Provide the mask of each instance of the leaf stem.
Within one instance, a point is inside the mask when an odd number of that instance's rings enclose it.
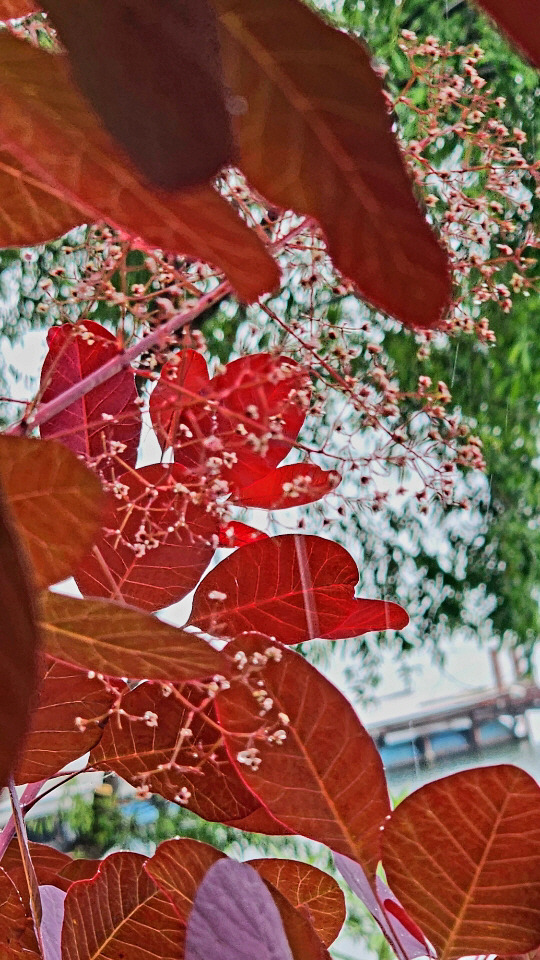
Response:
[[[30,853],[24,818],[13,778],[9,777],[8,786],[13,814],[14,822],[25,876],[28,890],[30,907],[36,939],[41,956],[45,957],[41,933],[42,908],[38,882]]]

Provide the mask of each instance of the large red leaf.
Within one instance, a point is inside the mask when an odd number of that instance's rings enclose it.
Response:
[[[204,482],[188,476],[182,466],[157,464],[119,475],[115,496],[111,498],[102,536],[77,570],[75,577],[81,592],[87,596],[111,597],[150,612],[165,607],[185,597],[196,585],[211,560],[218,542],[218,522],[211,509],[215,504],[209,496]]]
[[[27,912],[21,898],[21,892],[7,873],[0,866],[0,943],[6,955],[6,960],[41,960],[33,929],[32,919],[29,912]]]
[[[90,762],[97,769],[113,771],[136,787],[146,785],[151,792],[160,794],[169,800],[178,802],[207,820],[234,825],[260,810],[260,803],[247,788],[230,762],[223,746],[219,744],[221,734],[207,722],[207,716],[215,722],[215,713],[211,708],[194,714],[172,694],[153,684],[143,684],[123,698],[122,707],[127,713],[120,725],[113,720],[107,725],[100,743],[91,751]],[[196,710],[204,696],[193,688],[186,685],[178,689]],[[266,833],[283,833],[281,826],[266,814]],[[191,735],[181,736],[181,729],[192,730]],[[146,716],[152,718],[151,725],[144,721]],[[210,753],[214,760],[205,759]]]
[[[98,742],[102,734],[102,727],[98,721],[105,717],[114,700],[114,694],[107,690],[103,682],[58,662],[48,659],[41,683],[39,701],[31,716],[29,733],[25,741],[24,752],[17,770],[15,782],[20,784],[45,780],[57,773],[67,764],[82,756]]]
[[[144,0],[125,0],[96,5],[95,0],[79,0],[75,6],[70,0],[47,0],[46,7],[70,55],[73,73],[80,87],[90,100],[110,132],[123,146],[144,175],[152,182],[169,189],[177,189],[208,180],[217,174],[220,167],[234,159],[232,134],[220,67],[215,14],[209,0],[161,0],[158,9]]]
[[[0,478],[4,485],[5,493],[18,524],[19,532],[29,553],[38,585],[45,586],[55,583],[69,576],[91,546],[101,527],[104,499],[99,480],[62,444],[51,441],[39,441],[22,437],[2,436],[0,440]]]
[[[75,453],[94,463],[101,471],[121,473],[125,470],[124,464],[135,466],[141,430],[141,413],[138,405],[134,374],[130,369],[125,369],[88,392],[78,400],[40,426],[41,437],[57,437]],[[66,324],[50,329],[47,338],[49,349],[41,371],[42,401],[47,403],[103,366],[122,350],[115,336],[101,325],[92,321],[86,321],[83,325]],[[120,445],[117,458],[115,454],[116,444]]]
[[[6,786],[17,762],[29,724],[31,706],[37,685],[38,673],[37,653],[39,645],[34,596],[34,586],[29,565],[0,483],[0,730],[0,790]]]
[[[231,502],[239,506],[273,510],[291,508],[314,502],[336,489],[342,479],[336,471],[325,471],[316,465],[303,463],[283,466],[277,468],[258,481],[241,488],[232,496]]]
[[[31,0],[0,0],[0,19],[13,19],[23,17],[38,10],[39,6],[33,4]]]
[[[248,861],[255,870],[274,887],[309,921],[324,944],[328,946],[336,939],[346,918],[346,909],[344,895],[334,878],[316,867],[299,861],[283,859],[263,858]]]
[[[0,221],[0,247],[20,247],[44,243],[67,233],[83,219],[79,210],[62,197],[58,190],[45,183],[7,150],[0,150],[0,196],[2,200],[2,217]]]
[[[287,455],[296,439],[303,423],[310,396],[309,381],[304,371],[292,360],[263,353],[240,358],[228,364],[224,373],[206,381],[202,358],[190,351],[177,365],[167,364],[152,395],[151,412],[158,435],[164,445],[173,444],[176,460],[192,470],[207,473],[211,457],[211,471],[226,481],[232,491],[263,478]]]
[[[0,86],[4,142],[9,145],[9,153],[50,192],[55,210],[59,196],[75,209],[74,227],[81,222],[105,220],[134,237],[141,237],[148,246],[206,260],[225,271],[241,297],[251,301],[278,284],[278,268],[255,232],[250,230],[227,202],[209,184],[173,194],[149,187],[117,148],[71,80],[66,58],[51,54],[5,32],[0,39]],[[12,216],[24,222],[29,201],[35,203],[38,196],[21,194],[21,210],[12,210]],[[32,242],[43,241],[41,228],[38,236]],[[47,194],[44,189],[42,199],[47,207]]]
[[[257,529],[238,521],[230,521],[219,528],[219,546],[226,548],[234,548],[244,546],[255,541],[268,538],[267,534]]]
[[[40,624],[47,653],[53,658],[81,669],[112,677],[124,677],[178,682],[209,677],[226,672],[227,664],[222,654],[193,634],[164,623],[156,618],[132,608],[100,600],[87,600],[65,596],[50,592],[41,598]]]
[[[139,960],[183,960],[184,928],[168,899],[162,894],[144,869],[145,857],[132,853],[115,853],[104,859],[94,879],[77,881],[70,887],[65,902],[65,916],[62,941],[62,960],[114,960],[135,957]]]
[[[392,121],[367,50],[354,37],[329,26],[301,0],[267,0],[263,5],[249,0],[214,0],[221,19],[225,79],[246,108],[236,118],[242,169],[255,188],[276,205],[311,215],[321,222],[334,263],[377,306],[415,328],[436,326],[451,294],[447,259],[418,207],[392,131]]]
[[[245,630],[255,630],[289,644],[296,644],[316,637],[334,639],[359,636],[369,631],[402,628],[408,624],[408,615],[399,605],[383,601],[354,598],[354,588],[358,580],[358,571],[355,562],[345,549],[338,544],[314,536],[282,535],[249,544],[217,565],[200,583],[195,594],[190,622],[209,633],[221,636],[234,636]]]
[[[74,882],[82,880],[93,879],[101,865],[102,861],[98,859],[86,859],[78,858],[69,861],[61,871],[59,875],[59,879],[67,884],[67,889]]]
[[[67,891],[70,885],[70,881],[61,875],[61,871],[73,862],[69,856],[43,843],[29,842],[29,853],[31,857],[34,871],[39,885],[53,885],[61,891]],[[17,889],[19,897],[23,905],[25,913],[31,927],[31,917],[30,900],[24,865],[21,856],[18,840],[14,837],[3,855],[1,865]],[[0,943],[4,942],[0,936]]]
[[[539,12],[537,0],[514,0],[510,4],[505,0],[477,0],[536,66],[540,67],[540,31]]]
[[[374,743],[344,695],[301,656],[281,646],[270,646],[267,638],[247,634],[226,647],[241,670],[228,689],[217,696],[216,705],[230,757],[250,789],[258,796],[274,817],[295,832],[324,843],[332,849],[360,861],[371,875],[380,857],[380,827],[390,810],[382,763]]]
[[[390,887],[436,949],[440,960],[455,960],[466,955],[520,953],[535,949],[540,942],[540,788],[527,773],[509,764],[469,770],[448,776],[421,787],[400,804],[385,827],[383,837],[383,863]]]

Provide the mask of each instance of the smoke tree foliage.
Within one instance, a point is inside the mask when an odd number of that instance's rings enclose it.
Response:
[[[520,133],[498,127],[474,46],[451,50],[408,33],[402,39],[414,70],[399,98],[426,118],[424,134],[401,154],[390,114],[395,105],[360,41],[324,21],[300,0],[172,2],[124,0],[108,5],[49,0],[46,18],[23,0],[2,0],[1,62],[3,246],[29,246],[67,234],[62,257],[44,286],[48,349],[37,395],[17,413],[0,441],[2,596],[2,730],[0,774],[11,795],[14,815],[0,836],[0,935],[4,957],[67,960],[234,957],[312,960],[326,956],[344,921],[343,895],[334,878],[301,861],[267,858],[240,865],[205,843],[182,837],[160,843],[153,857],[118,852],[100,861],[78,860],[25,838],[24,814],[66,764],[80,759],[80,771],[113,771],[144,796],[156,793],[212,822],[278,837],[299,835],[326,845],[344,879],[371,911],[397,957],[532,956],[540,945],[540,789],[529,775],[507,764],[466,771],[421,787],[393,810],[376,746],[347,699],[295,646],[346,641],[372,632],[404,630],[410,618],[384,582],[369,597],[355,594],[361,573],[352,552],[332,539],[332,517],[353,513],[357,478],[374,510],[392,494],[374,485],[376,475],[414,476],[420,514],[430,498],[466,511],[456,478],[484,468],[481,444],[452,405],[447,383],[422,376],[404,391],[383,359],[376,323],[355,331],[311,298],[324,285],[334,299],[359,295],[380,311],[380,325],[398,322],[420,333],[422,352],[437,329],[448,337],[465,328],[489,344],[493,332],[469,303],[497,300],[510,313],[511,291],[496,277],[501,263],[514,265],[514,288],[529,287],[533,231],[513,244],[511,222],[524,203],[519,187],[539,175],[519,151]],[[248,317],[284,331],[261,348],[209,367],[198,323],[233,291],[244,305],[265,297]],[[458,111],[446,118],[482,178],[476,195],[437,162],[442,107]],[[506,8],[487,0],[484,5],[532,59],[539,53],[531,0]],[[252,509],[298,518],[276,537],[250,522]],[[194,591],[192,611],[183,628],[155,615]],[[323,503],[323,534],[307,532],[297,507]],[[152,432],[155,463],[140,463],[141,436]],[[46,589],[73,574],[81,597]],[[281,310],[294,278],[299,294],[297,315]],[[486,236],[510,235],[495,258]],[[459,277],[475,269],[475,283],[464,297]],[[411,173],[429,213],[417,203]]]

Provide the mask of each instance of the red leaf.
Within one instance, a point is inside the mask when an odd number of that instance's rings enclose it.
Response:
[[[62,942],[62,960],[92,960],[127,957],[141,953],[142,945],[147,956],[161,960],[183,960],[184,927],[167,898],[163,896],[144,869],[145,857],[132,853],[113,853],[103,861],[94,879],[77,881],[70,887],[65,902],[65,917]]]
[[[540,25],[538,15],[538,5],[537,0],[515,0],[510,4],[505,0],[478,0],[484,8],[498,23],[502,28],[536,66],[540,68]]]
[[[371,738],[342,694],[300,655],[279,645],[268,656],[269,643],[267,638],[246,634],[227,647],[227,653],[238,656],[237,665],[240,670],[246,657],[245,670],[232,679],[230,689],[219,694],[216,700],[219,721],[227,733],[225,738],[230,757],[248,786],[276,818],[294,832],[324,843],[332,849],[360,861],[371,875],[380,857],[380,827],[390,809],[382,762]],[[279,728],[287,735],[283,743],[279,737],[270,742],[264,731],[274,732]],[[255,763],[250,765],[251,743],[256,752]],[[256,666],[261,654],[265,666]],[[250,733],[254,739],[246,746]]]
[[[40,427],[41,436],[59,439],[75,453],[90,461],[108,475],[123,472],[125,464],[135,466],[141,430],[141,412],[136,403],[137,397],[134,375],[131,370],[125,369],[90,391]],[[107,329],[92,321],[85,321],[84,327],[67,324],[50,329],[47,338],[49,349],[41,371],[42,402],[48,402],[99,369],[121,351],[117,340]],[[111,444],[122,444],[117,459]]]
[[[540,852],[537,839],[540,835],[540,788],[527,773],[509,764],[464,771],[425,785],[405,799],[396,809],[385,827],[383,837],[383,863],[390,886],[406,910],[436,948],[440,960],[455,960],[466,955],[522,953],[537,948],[540,941]]]
[[[75,574],[75,578],[82,593],[87,596],[108,597],[128,603],[147,611],[154,611],[172,604],[186,596],[196,585],[213,556],[218,540],[218,521],[207,508],[208,500],[205,484],[187,476],[183,466],[156,464],[119,475],[116,495],[110,499],[109,510],[105,518],[103,534]]]
[[[260,876],[274,887],[311,923],[322,942],[328,946],[336,939],[346,918],[346,910],[344,896],[336,881],[328,874],[309,864],[293,860],[263,858],[248,861],[250,866],[257,870]]]
[[[0,0],[0,18],[4,20],[24,17],[39,10],[39,6],[34,4],[31,0]]]
[[[61,871],[59,875],[60,879],[66,882],[68,888],[74,882],[82,880],[92,879],[96,874],[101,865],[102,860],[94,859],[87,859],[78,858],[69,861]]]
[[[246,630],[254,630],[288,644],[295,644],[314,638],[339,639],[359,636],[372,630],[401,629],[409,622],[406,612],[395,603],[355,598],[354,588],[358,580],[358,571],[352,558],[344,548],[337,544],[314,536],[282,535],[247,545],[218,564],[199,584],[194,597],[191,623],[216,636],[235,636]]]
[[[83,755],[98,742],[102,734],[102,727],[95,721],[106,715],[113,702],[114,696],[99,679],[90,679],[87,674],[73,669],[59,662],[49,659],[42,679],[38,704],[31,716],[30,732],[25,741],[24,753],[17,771],[15,782],[21,784],[44,780],[59,772],[65,765]],[[76,724],[76,717],[89,722],[83,731]]]
[[[149,406],[152,422],[161,447],[165,449],[175,443],[179,437],[187,443],[187,431],[194,432],[196,439],[199,432],[204,436],[208,436],[212,428],[212,419],[204,410],[210,380],[205,359],[200,353],[190,349],[179,351],[174,359],[166,363],[161,370],[160,378],[151,394]]]
[[[5,786],[17,763],[29,725],[31,708],[37,685],[39,640],[34,595],[34,586],[29,564],[0,484],[0,685],[0,790]]]
[[[195,360],[191,352],[177,367],[166,365],[163,369],[162,378],[153,392],[153,420],[162,443],[174,443],[175,460],[192,470],[207,473],[209,457],[215,458],[212,470],[225,480],[233,491],[265,477],[289,452],[303,423],[310,393],[308,376],[293,360],[264,354],[243,357],[228,364],[224,373],[206,382],[201,360]],[[195,400],[188,404],[189,396],[194,394]],[[217,404],[214,416],[211,407]]]
[[[21,883],[21,891],[4,870],[0,867],[0,942],[7,955],[5,960],[23,960],[27,957],[31,960],[41,960],[33,928],[32,918],[26,910],[21,898],[24,888]]]
[[[113,720],[107,724],[101,741],[91,753],[90,762],[95,768],[113,771],[136,787],[146,784],[151,792],[157,793],[172,801],[182,802],[186,807],[207,820],[233,825],[259,810],[260,803],[247,788],[230,762],[223,746],[219,745],[220,733],[207,722],[207,716],[215,722],[215,713],[211,707],[191,716],[191,711],[172,694],[153,684],[142,684],[123,698],[122,707],[129,716],[122,718],[121,726]],[[188,685],[177,688],[196,710],[204,696]],[[271,834],[283,832],[280,824],[274,823],[266,813],[265,820]],[[156,717],[156,726],[149,726],[144,720],[145,716]],[[179,740],[179,732],[185,727],[193,733]],[[215,761],[204,759],[205,754],[215,754]],[[193,757],[194,748],[198,755]]]
[[[54,885],[65,892],[71,883],[61,875],[61,871],[73,862],[69,856],[45,844],[29,841],[29,850],[38,883],[42,885]],[[2,867],[11,878],[18,890],[26,911],[30,914],[28,887],[18,841],[15,837],[6,849],[1,861]]]
[[[224,673],[227,667],[225,657],[208,643],[193,634],[165,623],[136,609],[99,600],[88,600],[70,597],[51,592],[42,596],[40,624],[47,652],[56,660],[109,677],[124,677],[176,682],[201,679]]]
[[[342,479],[336,471],[325,471],[316,465],[303,463],[279,467],[261,479],[237,490],[229,502],[245,507],[260,508],[271,510],[291,508],[314,502],[336,489]]]
[[[268,535],[257,529],[238,521],[230,521],[219,529],[219,547],[232,548],[240,547],[259,540],[268,539]]]

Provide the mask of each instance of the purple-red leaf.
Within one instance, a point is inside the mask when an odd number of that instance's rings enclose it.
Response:
[[[279,912],[264,882],[250,866],[227,859],[222,859],[209,868],[197,891],[187,925],[185,960],[208,960],[212,958],[225,960],[293,960]]]
[[[99,680],[56,661],[48,659],[41,682],[39,700],[31,716],[29,733],[25,741],[24,750],[14,781],[20,784],[44,780],[59,772],[65,765],[82,756],[99,741],[103,731],[98,722],[105,717],[114,700],[114,694]]]
[[[325,471],[313,464],[293,464],[277,468],[260,480],[239,489],[232,497],[230,502],[243,507],[261,508],[272,510],[290,508],[314,502],[336,489],[342,479],[336,471]]]
[[[230,757],[250,789],[257,795],[273,816],[294,832],[318,841],[361,862],[372,875],[380,858],[381,826],[390,809],[382,762],[374,743],[344,696],[303,657],[284,647],[269,643],[267,638],[245,634],[226,648],[238,667],[237,677],[231,679],[231,688],[218,694],[216,705]]]
[[[249,865],[256,869],[260,876],[278,890],[312,925],[322,942],[328,946],[336,939],[345,920],[346,910],[344,896],[336,881],[328,874],[309,864],[293,860],[269,858],[249,860]]]
[[[205,409],[210,380],[206,362],[202,354],[190,349],[186,349],[179,352],[174,358],[163,366],[160,377],[150,397],[149,408],[152,421],[159,442],[163,450],[183,439],[186,444],[188,439],[194,439],[195,445],[199,443],[198,435],[206,436],[212,429],[212,419]],[[189,432],[193,437],[187,437]]]
[[[489,15],[493,17],[502,28],[536,66],[540,68],[540,30],[539,13],[537,0],[515,0],[510,4],[505,0],[477,0]]]
[[[104,498],[98,478],[60,443],[4,435],[0,440],[0,478],[4,485],[5,493],[18,525],[19,532],[29,553],[38,586],[47,586],[69,577],[90,548],[101,528]]]
[[[44,952],[44,960],[61,960],[61,948],[62,928],[64,917],[64,904],[66,893],[51,885],[44,885],[39,888],[43,912],[41,927],[41,933]]]
[[[222,79],[215,13],[209,0],[161,0],[158,13],[144,0],[123,0],[96,6],[94,0],[78,0],[75,8],[70,0],[47,0],[46,7],[69,53],[75,79],[98,113],[107,129],[124,148],[145,177],[160,187],[175,190],[209,180],[216,175],[220,167],[234,159],[233,139]]]
[[[337,868],[347,882],[351,889],[371,913],[398,957],[403,956],[408,960],[432,955],[432,951],[419,927],[409,917],[383,881],[377,875],[375,883],[375,892],[360,864],[343,855],[335,853],[334,860]]]
[[[181,682],[223,674],[226,664],[223,655],[195,635],[164,623],[156,618],[132,608],[99,600],[85,600],[48,592],[41,599],[40,623],[47,653],[56,660],[106,676]]]
[[[423,786],[400,803],[385,826],[383,837],[383,864],[391,888],[406,910],[436,948],[439,960],[455,960],[466,955],[523,953],[537,948],[540,941],[540,788],[527,773],[509,764],[469,770],[448,776]]]
[[[160,844],[153,857],[146,862],[145,869],[156,884],[172,903],[179,918],[186,924],[198,888],[209,868],[219,860],[225,858],[225,855],[210,845],[190,838],[174,838]]]
[[[59,439],[76,454],[83,457],[109,476],[113,470],[116,475],[126,470],[124,464],[135,466],[141,430],[141,416],[133,372],[127,368],[88,392],[64,410],[40,426],[41,436]],[[49,349],[41,371],[42,402],[49,402],[89,375],[97,371],[122,350],[118,341],[106,328],[91,320],[81,325],[66,324],[50,329],[47,338]]]
[[[145,857],[132,853],[115,853],[104,859],[94,879],[77,881],[70,887],[65,902],[65,916],[62,940],[62,960],[118,960],[135,956],[143,960],[183,960],[184,928],[168,899],[162,894],[144,869]]]
[[[115,495],[110,498],[102,535],[76,571],[75,578],[82,593],[87,596],[106,597],[133,605],[147,611],[155,611],[182,599],[194,588],[211,560],[218,542],[218,522],[213,513],[204,483],[186,474],[183,466],[155,464],[119,475]]]
[[[203,580],[196,590],[190,623],[210,633],[219,636],[234,636],[248,629],[276,638],[286,644],[294,644],[315,638],[337,639],[360,636],[368,631],[403,628],[409,622],[406,612],[396,603],[354,597],[354,589],[359,577],[355,562],[345,549],[338,544],[314,536],[283,535],[249,544],[217,565]]]

